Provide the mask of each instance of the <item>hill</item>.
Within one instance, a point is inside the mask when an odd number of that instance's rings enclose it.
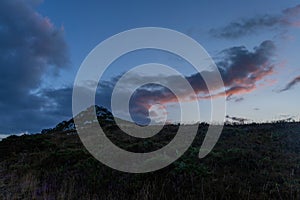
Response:
[[[0,143],[0,199],[300,199],[300,123],[283,123],[236,125],[226,125],[219,141],[211,153],[203,159],[198,160],[198,152],[208,126],[207,124],[200,124],[197,136],[189,150],[179,159],[168,167],[154,172],[142,174],[132,174],[116,171],[102,164],[93,158],[83,146],[77,134],[73,129],[63,130],[71,124],[71,120],[52,130],[43,131],[43,133],[31,135],[13,136],[3,139]],[[173,138],[179,125],[168,125],[157,135],[149,139],[137,139],[124,134],[115,124],[104,118],[98,118],[107,136],[117,145],[132,152],[146,152],[161,148]]]

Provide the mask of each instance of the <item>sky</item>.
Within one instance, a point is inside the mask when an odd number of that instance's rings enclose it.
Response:
[[[135,28],[146,27],[160,27],[172,29],[186,34],[201,44],[211,56],[219,69],[225,85],[226,94],[216,94],[211,98],[217,98],[221,95],[226,97],[228,119],[241,119],[260,122],[291,118],[299,120],[300,74],[299,60],[300,32],[300,4],[293,0],[286,1],[272,0],[260,1],[256,0],[248,1],[231,0],[227,1],[206,0],[200,1],[157,1],[103,1],[95,0],[87,1],[29,0],[0,0],[0,122],[0,134],[18,134],[26,132],[32,133],[39,132],[45,128],[51,128],[61,121],[72,118],[72,86],[80,65],[91,50],[102,41],[120,32]],[[149,49],[129,53],[121,57],[111,64],[101,79],[98,87],[96,100],[97,104],[110,108],[111,92],[118,79],[127,71],[140,64],[155,62],[171,66],[185,76],[197,94],[201,112],[203,122],[210,118],[209,100],[206,86],[201,77],[190,64],[175,54]],[[139,88],[131,100],[131,116],[137,122],[146,124],[149,117],[148,109],[152,102],[160,103],[167,110],[168,120],[173,121],[178,120],[178,104],[169,90],[156,84]],[[165,76],[164,81],[172,84],[172,77]],[[154,114],[159,120],[161,113],[158,109]],[[138,73],[132,80],[139,77]]]

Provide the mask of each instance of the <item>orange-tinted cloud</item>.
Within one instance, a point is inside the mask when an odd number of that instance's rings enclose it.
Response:
[[[252,92],[258,88],[260,84],[265,78],[274,73],[274,65],[271,60],[274,54],[275,46],[273,42],[267,40],[262,43],[252,51],[247,50],[246,48],[242,46],[229,48],[222,51],[223,59],[216,63],[218,67],[224,82],[225,92],[217,92],[222,88],[217,88],[213,91],[208,91],[205,81],[199,73],[185,77],[193,88],[197,96],[193,96],[193,94],[185,93],[183,92],[180,97],[186,102],[204,99],[217,98],[221,96],[226,96],[228,100],[232,99],[232,96],[239,95]],[[178,100],[174,94],[169,90],[159,85],[155,85],[147,86],[147,85],[138,89],[133,96],[131,100],[132,104],[133,112],[142,112],[143,114],[147,114],[148,110],[152,104],[169,104],[178,102]],[[165,77],[164,80],[170,84],[175,84],[176,78],[172,77]],[[204,71],[203,74],[209,76],[210,71]]]

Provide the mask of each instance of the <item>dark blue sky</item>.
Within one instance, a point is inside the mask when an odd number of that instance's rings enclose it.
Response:
[[[299,119],[299,87],[298,85],[300,72],[298,55],[300,43],[300,8],[295,1],[240,1],[236,0],[226,1],[122,1],[69,1],[47,0],[42,1],[2,0],[0,4],[0,75],[1,79],[0,102],[0,134],[18,133],[27,131],[32,132],[37,132],[44,128],[51,127],[62,120],[68,120],[71,116],[71,91],[73,82],[80,65],[89,52],[100,42],[117,33],[134,28],[151,26],[169,28],[185,33],[204,46],[219,67],[224,69],[222,74],[228,93],[228,115],[261,121],[292,117]],[[149,62],[154,62],[164,63],[172,66],[183,74],[191,81],[200,81],[191,67],[176,56],[161,52],[148,50],[129,54],[114,62],[103,78],[109,86],[113,85],[115,78],[136,65]],[[98,103],[108,107],[110,102],[109,96],[111,88],[103,87],[98,96]],[[206,107],[209,102],[201,101],[204,119],[209,117]],[[193,86],[195,90],[202,88],[200,83]],[[173,109],[170,113],[175,115],[177,111]],[[162,102],[169,102],[167,98]]]

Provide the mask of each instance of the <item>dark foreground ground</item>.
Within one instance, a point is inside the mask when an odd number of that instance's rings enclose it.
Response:
[[[213,151],[203,159],[199,160],[197,156],[207,125],[203,124],[199,126],[199,132],[193,144],[184,156],[169,166],[156,172],[141,174],[132,174],[120,172],[109,168],[96,160],[88,153],[82,145],[77,135],[71,132],[56,132],[32,135],[26,135],[18,137],[12,136],[0,142],[0,199],[138,199],[271,199],[300,199],[300,123],[275,123],[271,124],[226,126],[219,141]],[[123,136],[115,126],[105,126],[106,133],[115,143],[130,151],[139,152],[144,152],[160,148],[171,140],[177,130],[177,126],[169,126],[163,130],[161,134],[149,140],[136,140]]]

